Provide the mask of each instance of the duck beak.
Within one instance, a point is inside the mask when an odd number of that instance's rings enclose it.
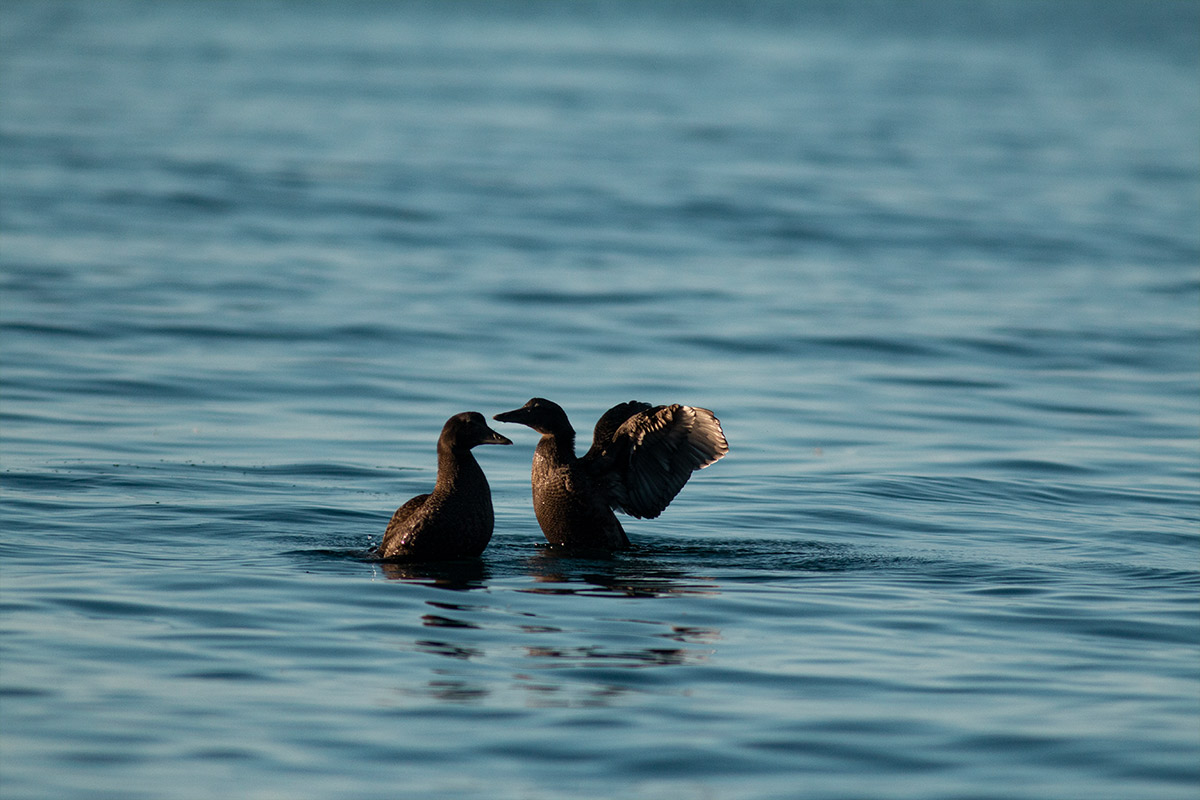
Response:
[[[500,413],[493,416],[493,419],[500,422],[523,424],[527,424],[526,421],[528,413],[528,409],[524,407]]]
[[[488,428],[487,431],[487,435],[481,440],[481,444],[486,444],[509,445],[514,444],[511,440],[504,436]]]

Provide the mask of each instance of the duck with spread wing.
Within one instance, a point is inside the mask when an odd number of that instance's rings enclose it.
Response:
[[[549,400],[534,397],[520,408],[493,416],[496,421],[523,424],[542,434],[534,454],[532,469],[532,493],[536,517],[547,540],[553,545],[575,549],[616,550],[629,547],[629,540],[613,510],[618,510],[638,518],[656,518],[677,495],[694,471],[706,467],[728,454],[728,445],[718,419],[707,409],[677,404],[658,406],[632,400],[605,411],[594,427],[592,447],[581,458],[575,456],[575,432],[562,408]]]

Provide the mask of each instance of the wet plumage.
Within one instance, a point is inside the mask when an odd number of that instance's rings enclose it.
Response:
[[[489,485],[481,468],[471,452],[472,447],[483,444],[513,444],[510,440],[490,429],[482,415],[475,412],[466,412],[451,417],[445,424],[437,442],[438,464],[436,483],[432,492],[414,497],[399,508],[392,517],[376,554],[381,558],[412,561],[443,560],[474,557],[482,553],[493,534],[494,516]]]
[[[630,545],[614,509],[641,518],[656,518],[676,496],[694,472],[722,458],[729,450],[718,419],[707,409],[679,405],[655,406],[635,401],[620,404],[606,411],[595,425],[592,445],[583,457],[575,457],[575,432],[561,406],[541,398],[533,398],[523,407],[494,416],[497,421],[524,424],[543,434],[535,450],[531,475],[535,513],[543,533],[552,544],[571,548],[617,550]]]

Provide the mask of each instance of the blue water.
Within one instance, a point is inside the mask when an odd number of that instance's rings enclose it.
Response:
[[[7,3],[0,11],[0,793],[5,798],[914,798],[1195,798],[1200,782],[1200,8],[1198,3],[870,3]],[[529,502],[532,431],[504,428],[517,445],[479,451],[497,505],[496,537],[478,563],[394,568],[366,558],[398,504],[432,486],[436,433],[453,412],[510,410],[536,394],[560,402],[582,432],[609,406],[628,399],[705,405],[721,417],[732,453],[694,478],[659,520],[625,522],[636,549],[602,561],[547,553]]]

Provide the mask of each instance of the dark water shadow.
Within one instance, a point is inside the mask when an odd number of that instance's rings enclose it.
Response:
[[[503,567],[506,571],[518,565],[536,585],[520,590],[534,593],[637,597],[657,597],[719,594],[723,584],[762,581],[776,581],[828,573],[908,569],[928,559],[886,549],[775,535],[758,539],[686,539],[658,537],[635,544],[631,549],[612,554],[566,552],[546,546],[539,546],[531,553],[513,556]]]
[[[640,541],[628,550],[612,553],[593,551],[566,551],[538,542],[500,538],[481,557],[454,561],[396,562],[378,559],[370,549],[319,549],[291,551],[287,554],[318,562],[350,561],[371,563],[386,578],[456,591],[487,589],[498,580],[528,577],[533,583],[515,590],[534,594],[624,597],[660,597],[719,594],[722,584],[777,580],[816,574],[936,567],[937,558],[883,548],[778,535],[760,538],[686,539],[676,534]]]
[[[378,560],[368,551],[309,551],[306,556],[355,560],[391,580],[457,592],[424,599],[416,615],[423,633],[412,635],[403,647],[422,658],[417,669],[393,691],[398,706],[429,701],[454,705],[482,705],[505,693],[519,695],[527,707],[611,707],[630,695],[670,695],[678,690],[677,670],[709,664],[725,634],[719,621],[727,609],[709,606],[706,599],[736,592],[749,583],[799,579],[837,573],[905,569],[906,554],[889,549],[816,540],[812,536],[778,531],[755,538],[685,537],[678,532],[642,537],[631,549],[617,553],[585,553],[557,550],[529,536],[500,535],[480,558],[449,562],[397,563]],[[652,613],[642,604],[634,614],[590,598],[699,600],[708,609],[703,625],[680,619],[675,609]],[[503,600],[497,591],[545,597],[544,601]],[[468,598],[464,593],[482,589],[485,597]]]
[[[400,580],[453,591],[468,591],[486,588],[493,574],[487,564],[480,558],[455,561],[406,563],[375,560],[381,573],[390,580]]]
[[[716,595],[719,587],[714,581],[690,570],[664,564],[656,560],[651,552],[629,551],[617,554],[579,554],[561,551],[548,547],[540,547],[522,560],[521,565],[536,585],[517,590],[537,594],[632,597],[656,597],[686,595]]]
[[[302,549],[286,551],[283,555],[303,560],[307,566],[334,565],[338,563],[353,563],[370,565],[387,579],[417,583],[433,587],[457,591],[467,591],[486,588],[494,575],[494,568],[486,561],[479,557],[454,560],[410,562],[387,560],[378,557],[373,548],[337,548]]]

